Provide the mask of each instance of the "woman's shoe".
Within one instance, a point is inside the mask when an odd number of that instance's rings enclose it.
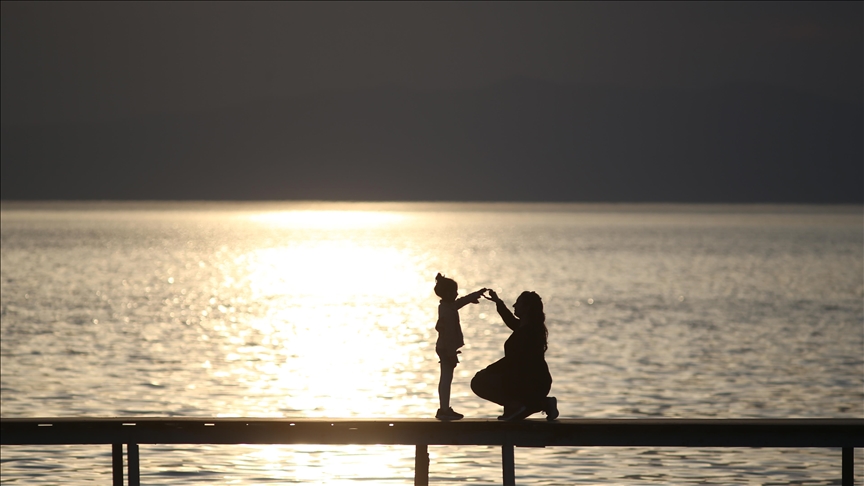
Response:
[[[546,405],[544,409],[546,416],[547,421],[553,421],[557,419],[559,415],[559,412],[557,406],[557,397],[546,397]]]
[[[445,410],[443,409],[438,409],[436,415],[436,419],[449,421],[462,419],[465,416],[456,412],[451,407]]]
[[[523,406],[515,407],[510,410],[505,410],[505,414],[497,418],[500,420],[507,421],[515,421],[524,419],[532,413],[526,406],[522,405]]]

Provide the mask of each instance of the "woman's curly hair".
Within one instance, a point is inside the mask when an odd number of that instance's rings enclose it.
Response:
[[[545,324],[545,314],[543,308],[543,302],[539,295],[533,291],[525,291],[517,298],[523,303],[525,310],[525,314],[523,317],[530,322],[538,324],[543,327],[545,339],[544,340],[544,351],[548,349],[548,329]]]

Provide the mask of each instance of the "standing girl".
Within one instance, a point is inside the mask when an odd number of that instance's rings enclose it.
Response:
[[[438,318],[435,329],[439,333],[436,345],[436,352],[439,357],[441,373],[438,387],[440,406],[435,417],[440,420],[459,420],[464,416],[456,412],[450,407],[450,392],[454,371],[458,361],[458,349],[464,345],[458,310],[468,303],[478,303],[481,296],[487,291],[486,287],[465,296],[457,299],[458,283],[438,273],[436,277],[435,294],[441,298],[438,308]]]

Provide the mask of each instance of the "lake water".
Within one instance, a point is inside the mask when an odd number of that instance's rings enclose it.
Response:
[[[536,290],[544,299],[550,338],[547,356],[562,417],[632,418],[647,417],[724,418],[864,417],[864,215],[862,207],[521,204],[200,203],[2,203],[0,252],[2,416],[433,417],[437,406],[438,363],[434,351],[437,298],[433,295],[434,275],[439,271],[457,280],[463,293],[490,286],[511,304],[522,290]],[[516,448],[516,471],[518,484],[839,484],[840,451],[826,449]],[[145,446],[141,447],[142,484],[413,484],[413,446]],[[80,484],[110,481],[110,447],[2,447],[2,484]],[[475,372],[501,357],[508,332],[488,300],[461,310],[466,345],[454,380],[452,406],[470,418],[494,418],[501,409],[474,396],[467,385]],[[430,447],[432,483],[500,484],[501,458],[498,447]],[[856,475],[861,478],[864,459],[856,450]]]

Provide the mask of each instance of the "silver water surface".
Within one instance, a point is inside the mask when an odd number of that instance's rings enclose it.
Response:
[[[536,290],[544,299],[550,336],[548,358],[563,417],[863,417],[864,409],[864,236],[861,207],[773,207],[390,204],[3,204],[0,256],[2,416],[72,416],[431,417],[437,407],[433,277],[438,270],[457,280],[463,293],[485,286],[494,288],[510,303],[524,289]],[[839,477],[839,450],[578,448],[516,449],[519,484],[836,484]],[[144,445],[141,451],[144,484],[201,483],[270,484],[274,482],[411,484],[413,447],[239,446],[172,447]],[[3,447],[2,482],[27,484],[81,484],[110,475],[110,447]],[[453,386],[453,407],[471,417],[496,417],[500,409],[475,397],[467,385],[475,372],[500,357],[508,333],[489,302],[462,310],[466,344]],[[486,447],[432,447],[431,479],[436,483],[500,483],[500,450]]]

